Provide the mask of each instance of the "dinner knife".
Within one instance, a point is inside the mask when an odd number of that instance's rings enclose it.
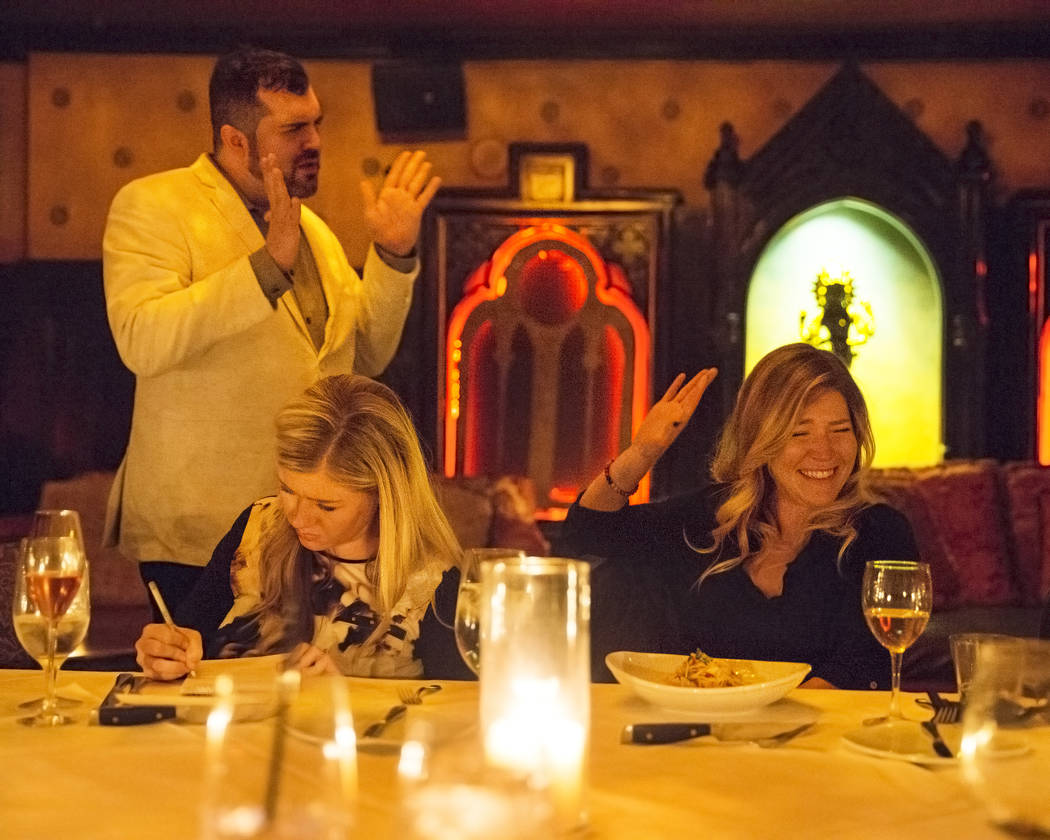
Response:
[[[120,705],[101,705],[97,711],[97,721],[99,725],[108,725],[119,726],[145,724],[174,718],[176,713],[175,706],[142,706]]]
[[[638,723],[625,725],[621,733],[621,742],[637,744],[665,744],[710,735],[720,741],[758,742],[781,737],[789,737],[809,727],[810,723],[799,725],[795,723],[735,723],[723,724],[676,722],[658,722],[656,723]]]
[[[943,740],[940,734],[936,723],[932,719],[922,721],[921,726],[932,736],[932,744],[934,751],[938,756],[949,759],[954,758],[952,751]]]

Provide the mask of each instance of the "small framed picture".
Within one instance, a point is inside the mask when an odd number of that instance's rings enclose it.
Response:
[[[519,191],[521,199],[525,201],[549,203],[570,203],[575,199],[576,169],[576,160],[573,154],[532,153],[522,155],[519,164]]]

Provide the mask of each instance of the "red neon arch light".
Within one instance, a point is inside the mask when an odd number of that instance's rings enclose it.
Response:
[[[631,427],[632,437],[641,422],[648,406],[649,382],[650,336],[647,322],[631,297],[629,284],[618,266],[612,264],[607,272],[605,262],[587,239],[562,225],[545,221],[523,228],[503,242],[488,261],[473,272],[464,284],[464,297],[454,308],[449,320],[446,342],[446,372],[444,426],[444,473],[450,477],[456,475],[458,423],[462,399],[460,369],[462,358],[462,335],[471,313],[484,301],[499,299],[507,290],[506,270],[520,251],[536,242],[553,241],[565,243],[582,253],[590,263],[596,275],[595,293],[600,302],[615,308],[625,317],[632,331],[635,349],[633,368],[634,385],[631,403]],[[648,499],[649,482],[646,476],[635,495],[635,501]]]

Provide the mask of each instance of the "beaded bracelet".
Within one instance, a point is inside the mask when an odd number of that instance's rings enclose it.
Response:
[[[638,489],[637,484],[632,491],[627,491],[623,489],[615,483],[611,476],[610,469],[614,459],[606,463],[604,470],[604,476],[607,483],[614,491],[626,500],[629,500],[630,498]]]

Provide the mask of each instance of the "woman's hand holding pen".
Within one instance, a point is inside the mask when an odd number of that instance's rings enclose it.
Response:
[[[185,676],[197,667],[203,656],[202,638],[199,632],[193,629],[161,624],[147,624],[135,644],[137,663],[141,666],[145,675],[153,679],[172,680]]]
[[[147,676],[154,679],[169,680],[191,674],[203,657],[202,636],[197,630],[177,627],[156,582],[150,581],[147,586],[165,623],[146,625],[135,645],[137,661]]]

